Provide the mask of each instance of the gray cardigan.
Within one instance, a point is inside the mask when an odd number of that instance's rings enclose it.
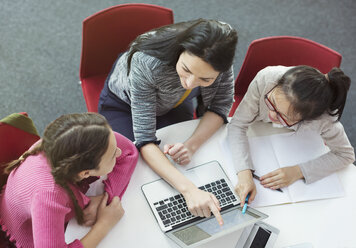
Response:
[[[249,146],[246,132],[249,125],[256,121],[271,122],[268,116],[268,109],[264,101],[264,95],[274,87],[285,72],[292,67],[276,66],[270,66],[260,71],[252,81],[245,96],[239,105],[228,127],[228,140],[232,153],[235,168],[237,172],[248,169],[253,169],[252,161],[250,157]],[[319,118],[315,120],[301,122],[301,124],[290,127],[294,130],[313,130],[319,133],[330,150],[329,152],[316,159],[299,165],[305,179],[306,183],[311,183],[320,179],[330,174],[351,164],[355,161],[355,157],[354,150],[347,137],[342,124],[329,114],[325,113]]]
[[[130,74],[127,77],[127,53],[123,54],[116,63],[108,82],[109,88],[115,95],[131,106],[133,125],[133,129],[136,145],[139,146],[139,144],[157,141],[156,135],[156,116],[160,116],[172,109],[182,96],[186,90],[182,87],[179,77],[176,71],[175,67],[164,64],[158,59],[141,52],[136,52],[132,57]],[[231,67],[229,71],[221,73],[219,75],[213,84],[207,87],[200,87],[204,109],[214,112],[220,116],[225,120],[228,113],[232,105],[233,99],[234,75]]]

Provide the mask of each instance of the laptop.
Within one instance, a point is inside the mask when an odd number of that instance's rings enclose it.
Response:
[[[217,161],[213,161],[194,167],[185,171],[184,175],[194,183],[198,188],[212,193],[216,196],[220,203],[222,217],[225,223],[221,228],[213,215],[209,218],[193,216],[189,211],[182,195],[165,181],[161,179],[145,184],[141,188],[144,195],[161,230],[171,239],[181,247],[186,248],[196,247],[217,238],[255,223],[268,217],[268,216],[252,208],[248,207],[246,213],[242,215],[242,210],[239,199],[235,194],[232,185],[221,166]]]

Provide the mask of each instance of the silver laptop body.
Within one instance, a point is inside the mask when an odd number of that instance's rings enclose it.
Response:
[[[184,175],[194,183],[198,187],[203,190],[213,193],[218,199],[220,203],[222,217],[224,221],[224,225],[220,227],[214,216],[206,218],[192,216],[188,210],[183,197],[179,192],[162,179],[157,180],[143,185],[141,188],[146,199],[161,229],[164,233],[181,247],[187,248],[195,247],[219,237],[253,224],[268,217],[268,216],[252,208],[248,208],[245,214],[242,214],[239,199],[235,194],[230,181],[220,165],[217,161],[213,161],[191,168],[184,172]]]

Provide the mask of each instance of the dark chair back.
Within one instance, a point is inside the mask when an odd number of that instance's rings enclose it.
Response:
[[[173,11],[164,7],[148,4],[121,4],[103,10],[88,17],[83,21],[82,48],[80,68],[80,79],[85,100],[89,112],[98,112],[97,108],[100,94],[107,76],[119,53],[126,51],[130,43],[139,35],[155,28],[173,23]]]

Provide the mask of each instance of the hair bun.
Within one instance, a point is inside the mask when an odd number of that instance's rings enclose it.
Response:
[[[346,75],[344,73],[340,68],[334,67],[328,74],[327,72],[329,84],[331,88],[333,94],[333,98],[329,107],[329,110],[330,114],[339,116],[339,119],[341,116],[343,111],[347,96],[347,93],[350,87],[351,81],[351,79]]]

